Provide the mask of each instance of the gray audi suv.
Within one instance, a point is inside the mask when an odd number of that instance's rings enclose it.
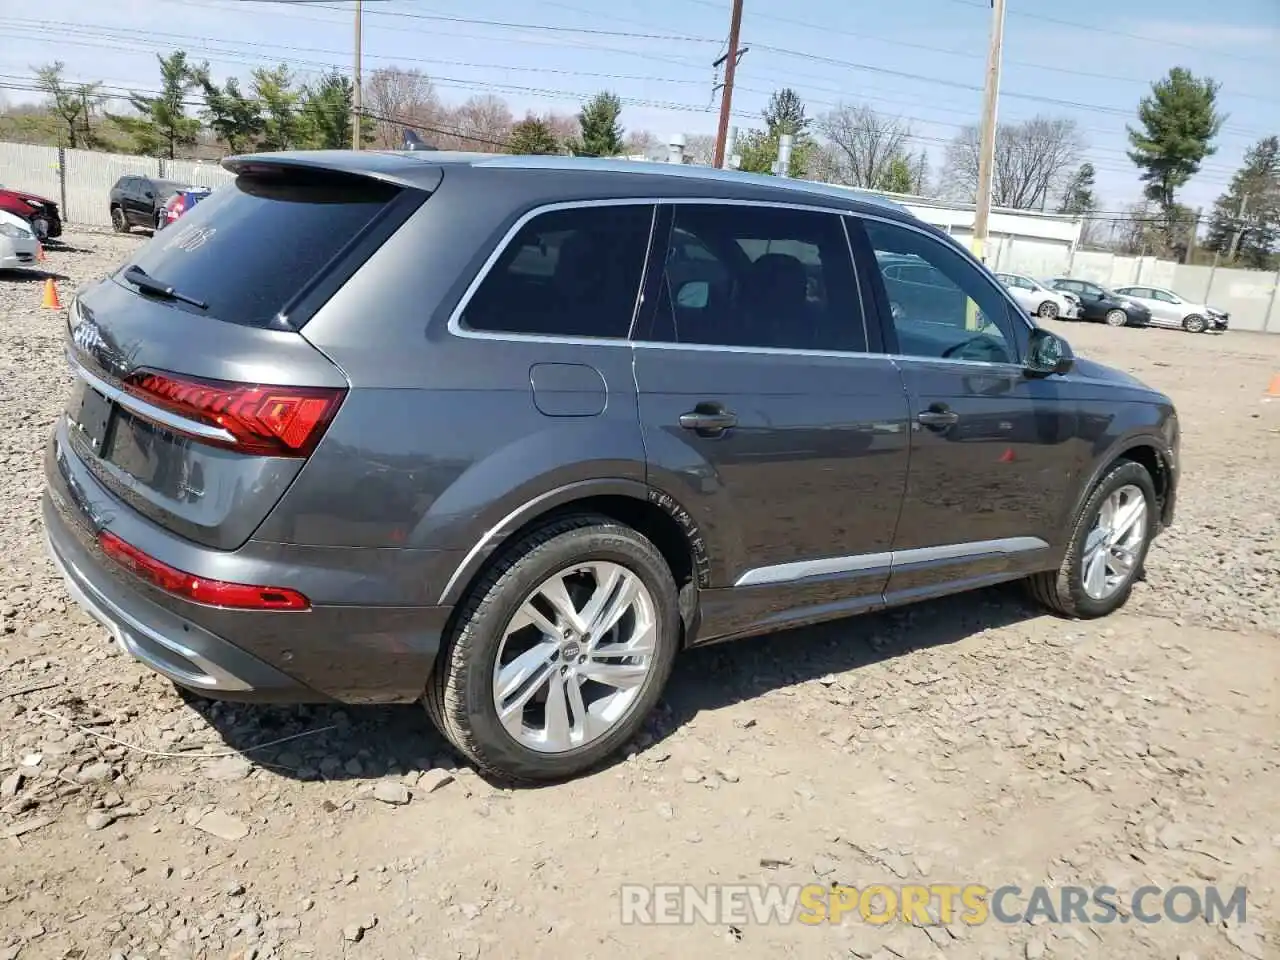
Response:
[[[1174,517],[1179,427],[1171,400],[1126,374],[1076,356],[1059,336],[1036,326],[989,271],[947,236],[896,205],[835,187],[687,166],[589,159],[415,152],[333,151],[249,155],[223,161],[235,177],[105,278],[78,291],[68,310],[67,353],[75,384],[48,444],[43,516],[50,552],[74,596],[129,654],[186,688],[215,699],[360,703],[423,702],[441,732],[478,768],[518,782],[572,777],[603,761],[637,734],[683,649],[1017,580],[1060,615],[1102,617],[1125,603],[1153,539]]]

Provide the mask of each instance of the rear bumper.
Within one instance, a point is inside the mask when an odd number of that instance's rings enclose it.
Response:
[[[379,703],[412,702],[424,691],[450,612],[449,608],[321,605],[304,612],[236,610],[202,605],[167,593],[139,579],[103,555],[97,543],[97,531],[107,528],[131,543],[143,538],[153,551],[159,537],[178,539],[133,511],[105,491],[66,443],[61,424],[50,441],[46,459],[46,488],[41,505],[48,549],[73,598],[108,630],[123,651],[179,685],[213,698],[260,702],[312,702]],[[283,557],[267,582],[292,585],[300,567]],[[196,576],[214,576],[213,568],[190,562],[182,568]],[[211,565],[220,552],[209,550]],[[190,557],[190,542],[182,541]]]

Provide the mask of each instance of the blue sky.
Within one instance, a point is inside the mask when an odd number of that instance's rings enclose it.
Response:
[[[518,115],[528,108],[573,113],[580,98],[606,86],[625,98],[624,126],[657,134],[715,132],[712,62],[724,51],[730,0],[547,0],[523,5],[512,0],[369,0],[364,21],[364,70],[395,64],[419,68],[435,78],[444,99],[457,103],[474,94],[502,95]],[[1140,196],[1135,170],[1125,156],[1125,128],[1150,82],[1177,64],[1221,81],[1220,105],[1229,116],[1215,154],[1182,192],[1183,203],[1210,205],[1225,186],[1248,144],[1280,130],[1280,0],[1232,0],[1214,5],[1195,0],[1009,0],[999,117],[1014,121],[1038,114],[1073,117],[1084,131],[1105,209],[1116,210]],[[799,90],[814,116],[845,100],[910,119],[917,149],[927,149],[936,172],[945,140],[978,118],[991,14],[987,0],[816,0],[802,4],[768,0],[746,0],[741,44],[749,48],[739,67],[734,122],[745,128],[757,118],[771,91],[786,84]],[[158,82],[154,51],[180,45],[223,77],[282,60],[303,73],[332,65],[351,68],[352,5],[342,0],[288,4],[239,0],[116,0],[108,5],[76,0],[0,0],[0,33],[9,38],[0,49],[0,92],[13,103],[36,95],[2,87],[29,76],[33,65],[61,58],[72,80],[100,80],[120,88],[154,89]]]

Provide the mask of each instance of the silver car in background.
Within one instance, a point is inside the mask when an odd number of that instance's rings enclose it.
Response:
[[[1225,332],[1229,323],[1229,314],[1205,304],[1186,300],[1167,288],[1138,285],[1116,287],[1116,292],[1149,308],[1152,314],[1151,325],[1163,327],[1180,328],[1192,333],[1220,330]]]
[[[1078,316],[1079,302],[1075,295],[1062,291],[1054,290],[1032,277],[1016,273],[998,272],[994,275],[1008,290],[1012,296],[1030,315],[1046,319],[1052,319],[1060,317],[1064,319],[1074,319]]]

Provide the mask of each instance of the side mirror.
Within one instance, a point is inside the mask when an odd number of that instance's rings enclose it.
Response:
[[[1027,356],[1024,367],[1028,374],[1034,376],[1045,376],[1065,374],[1071,370],[1074,364],[1074,355],[1068,343],[1061,337],[1043,328],[1037,328],[1032,331],[1029,341]]]

